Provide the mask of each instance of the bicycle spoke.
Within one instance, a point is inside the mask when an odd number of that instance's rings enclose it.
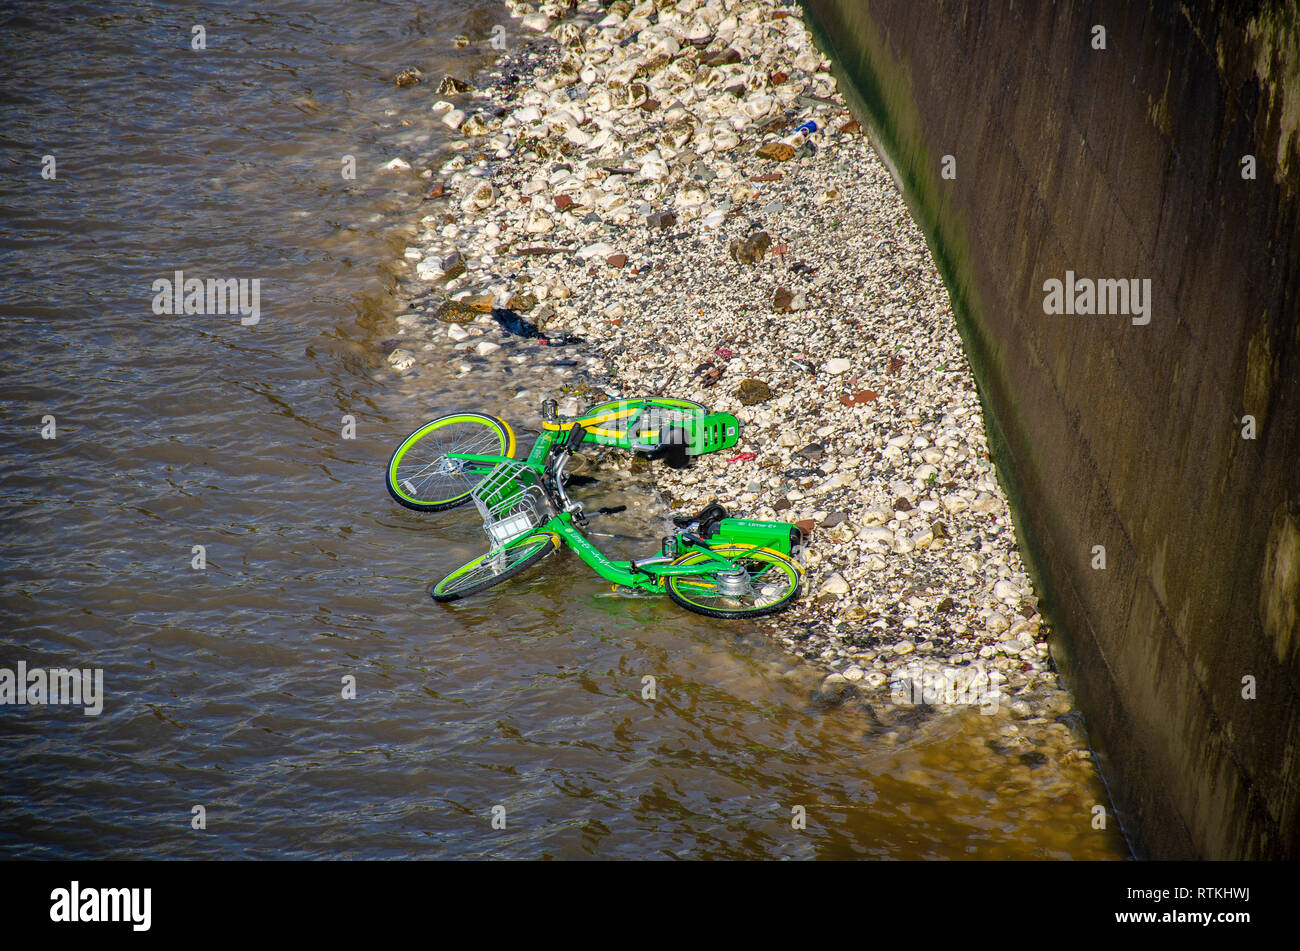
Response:
[[[448,458],[448,454],[498,455],[506,450],[502,430],[485,419],[481,422],[467,419],[427,428],[403,453],[400,461],[390,472],[390,489],[394,486],[415,502],[436,504],[465,497],[483,473],[480,465]]]
[[[516,574],[538,561],[553,549],[556,541],[554,535],[536,534],[508,543],[503,547],[479,558],[443,579],[431,591],[434,599],[443,601],[454,600],[487,588]]]
[[[746,554],[724,547],[714,551],[731,557],[731,568],[721,568],[710,565],[707,574],[674,577],[669,583],[669,592],[679,603],[704,613],[722,617],[757,616],[778,609],[797,595],[799,580],[796,568],[780,555],[756,552]],[[703,555],[689,556],[685,563],[704,566]],[[737,572],[744,572],[744,577],[737,577]]]

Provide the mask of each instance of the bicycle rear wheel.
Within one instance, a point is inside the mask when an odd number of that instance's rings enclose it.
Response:
[[[708,413],[707,409],[695,400],[661,397],[638,397],[633,399],[614,400],[590,406],[585,410],[583,415],[591,415],[599,413],[614,412],[630,403],[643,401],[648,405],[668,409],[685,410],[703,415]]]
[[[655,397],[641,397],[634,400],[617,400],[595,405],[585,411],[583,417],[601,419],[600,424],[587,424],[594,434],[613,438],[626,439],[632,448],[643,450],[659,444],[662,428],[682,421],[686,418],[707,415],[708,411],[701,403],[686,399]],[[636,417],[635,422],[628,426],[631,417]]]
[[[701,551],[690,552],[673,561],[673,565],[718,564],[718,569],[705,574],[667,577],[666,589],[671,599],[689,610],[709,617],[729,619],[758,617],[773,614],[788,608],[799,596],[802,578],[800,569],[793,561],[776,551],[742,544],[721,544],[710,547],[712,551],[728,559],[733,566],[729,569]]]
[[[517,575],[543,558],[560,545],[559,535],[547,532],[540,532],[526,535],[473,560],[445,577],[429,590],[434,601],[449,602],[477,593]]]
[[[478,465],[448,458],[447,453],[460,453],[514,457],[515,437],[508,424],[499,418],[476,413],[458,413],[440,417],[428,422],[406,437],[390,458],[385,483],[391,497],[401,505],[419,511],[437,511],[452,508],[469,500],[471,491],[481,477],[491,471],[491,464]]]

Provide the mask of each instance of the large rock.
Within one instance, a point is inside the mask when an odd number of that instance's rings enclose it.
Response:
[[[831,709],[842,706],[860,696],[860,691],[856,683],[839,673],[832,673],[826,677],[822,684],[813,695],[812,700],[815,707],[826,709]]]
[[[765,231],[759,231],[743,239],[734,239],[729,246],[729,252],[732,259],[742,264],[753,264],[762,260],[766,251],[771,245],[771,238]]]
[[[450,323],[470,323],[478,317],[479,311],[466,302],[454,300],[446,300],[440,304],[434,313],[434,317],[439,320]]]
[[[736,398],[744,405],[754,405],[770,399],[773,394],[769,386],[765,382],[755,379],[746,379],[741,381],[735,393]]]
[[[774,293],[772,302],[774,310],[779,313],[791,313],[794,296],[792,292],[789,288],[782,285],[777,287]]]

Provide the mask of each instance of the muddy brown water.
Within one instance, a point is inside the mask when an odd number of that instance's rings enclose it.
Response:
[[[469,76],[490,63],[492,27],[508,20],[495,3],[444,0],[432,5],[231,0],[198,10],[143,2],[0,6],[0,69],[3,398],[0,666],[102,668],[106,695],[101,716],[57,706],[0,706],[0,857],[1124,857],[1117,829],[1093,830],[1091,805],[1108,801],[1089,764],[1048,755],[1040,766],[1005,752],[1009,718],[933,714],[884,732],[859,710],[822,710],[809,701],[821,675],[775,647],[758,624],[734,626],[687,614],[663,598],[618,596],[574,558],[555,558],[485,596],[447,607],[430,602],[426,586],[483,547],[471,513],[425,516],[395,507],[382,488],[383,467],[394,444],[424,419],[449,408],[485,408],[526,424],[566,369],[495,362],[457,379],[436,362],[400,380],[384,361],[402,309],[393,275],[421,212],[419,171],[436,159],[444,131],[431,117],[432,86],[395,89],[392,75],[405,66]],[[180,268],[190,276],[260,280],[260,322],[245,327],[236,315],[155,315],[152,284]],[[662,529],[648,479],[614,476],[590,491],[592,499],[632,501],[630,513],[603,526],[617,552],[651,550]],[[396,155],[415,166],[411,173],[381,170]],[[356,157],[357,179],[342,179],[343,155]],[[204,26],[207,50],[190,49],[195,24]],[[356,418],[356,439],[342,439],[344,415]],[[55,179],[41,178],[44,155],[55,156]],[[206,830],[191,828],[196,805],[206,810]],[[493,807],[505,807],[506,828],[492,828]],[[342,698],[344,678],[355,677],[356,699]],[[55,417],[55,439],[41,438],[46,416]],[[191,567],[200,544],[207,568]]]

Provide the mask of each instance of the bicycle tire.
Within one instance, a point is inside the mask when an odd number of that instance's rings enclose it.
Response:
[[[690,409],[702,415],[707,415],[708,411],[704,405],[696,401],[683,398],[645,397],[608,401],[588,407],[582,415],[590,415],[615,409],[630,402],[644,401],[648,404],[667,409]]]
[[[559,535],[548,532],[534,532],[509,542],[501,548],[478,557],[455,570],[430,588],[430,596],[437,602],[450,602],[478,593],[513,577],[535,564],[560,545]],[[496,559],[501,559],[497,565],[490,562]],[[485,570],[475,574],[481,567]]]
[[[500,418],[473,412],[446,414],[429,421],[406,437],[391,456],[386,471],[386,487],[391,497],[405,507],[418,511],[441,511],[464,504],[481,474],[446,458],[447,453],[457,452],[514,457],[515,436],[508,424]]]
[[[710,550],[724,556],[749,572],[751,592],[740,595],[727,595],[719,591],[716,577],[708,575],[668,576],[666,586],[667,593],[672,600],[686,609],[709,617],[725,619],[752,618],[774,614],[787,609],[799,596],[802,583],[802,572],[792,560],[774,550],[736,543],[712,545]],[[713,560],[702,552],[694,550],[672,561],[672,565],[693,564]]]

